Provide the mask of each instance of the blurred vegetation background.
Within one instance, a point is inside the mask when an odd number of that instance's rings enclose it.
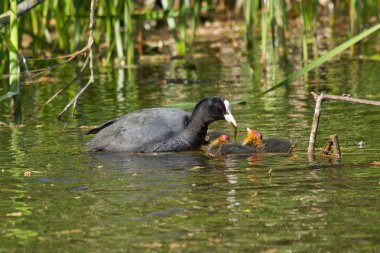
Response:
[[[268,47],[275,47],[279,49],[280,55],[286,60],[288,52],[286,43],[292,35],[289,31],[289,26],[300,26],[304,34],[302,43],[305,48],[316,40],[315,33],[318,28],[318,22],[329,22],[333,27],[336,19],[343,15],[350,16],[350,30],[345,31],[349,37],[379,21],[380,0],[359,0],[343,1],[321,0],[297,1],[281,0],[277,1],[263,0],[259,1],[239,0],[130,0],[99,0],[96,12],[96,26],[94,30],[95,43],[99,58],[105,63],[110,63],[113,59],[120,64],[133,63],[141,54],[168,53],[172,55],[187,55],[193,51],[197,27],[208,26],[214,21],[226,21],[225,26],[230,26],[233,32],[236,22],[240,25],[240,37],[244,38],[245,46],[242,51],[261,50],[262,61],[266,60]],[[47,58],[61,54],[68,54],[85,46],[87,42],[89,19],[89,13],[91,1],[69,0],[46,0],[18,18],[19,40],[19,53],[24,57],[36,57]],[[8,71],[8,47],[5,39],[0,41],[0,72]],[[11,1],[7,0],[0,3],[0,13],[6,13],[10,8]],[[10,25],[2,25],[1,32],[3,36],[9,33]],[[304,57],[308,59],[308,51],[304,50]],[[236,43],[232,38],[230,43]],[[171,38],[166,37],[171,33]]]
[[[191,57],[202,49],[201,45],[207,43],[213,47],[218,45],[215,41],[227,39],[238,53],[247,56],[250,61],[258,61],[262,64],[287,64],[292,53],[287,44],[293,40],[299,40],[304,66],[313,59],[317,59],[325,37],[334,37],[336,33],[348,40],[366,29],[379,25],[380,0],[301,0],[297,1],[283,0],[162,0],[98,0],[95,15],[96,23],[93,30],[94,40],[94,58],[98,64],[118,66],[133,65],[143,57],[157,55],[172,57]],[[4,78],[10,78],[10,91],[7,98],[19,93],[16,77],[20,70],[22,75],[35,76],[45,67],[60,66],[64,63],[73,59],[73,53],[87,46],[89,31],[89,18],[91,1],[69,0],[46,0],[30,1],[5,0],[0,3],[0,72]],[[38,4],[20,16],[8,11],[15,8],[16,4],[29,3],[34,2]],[[351,47],[350,56],[358,55],[357,48]],[[317,33],[318,29],[323,29],[327,24],[332,30]],[[203,37],[208,37],[209,41],[196,41],[199,34]],[[350,22],[335,22],[340,19]]]

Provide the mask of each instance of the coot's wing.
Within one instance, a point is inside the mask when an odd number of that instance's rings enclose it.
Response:
[[[86,134],[96,134],[101,130],[114,123],[120,119],[120,117],[118,118],[116,118],[104,123],[101,125],[88,131]]]
[[[149,109],[145,109],[131,113],[108,122],[99,127],[100,129],[93,140],[87,144],[87,150],[92,151],[102,150],[113,151],[145,152],[152,151],[160,145],[183,130],[187,120],[189,119],[190,115],[189,113],[179,109],[169,108],[153,108]]]

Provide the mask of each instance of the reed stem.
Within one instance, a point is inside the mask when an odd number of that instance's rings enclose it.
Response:
[[[19,118],[21,111],[20,83],[19,80],[20,68],[19,70],[18,47],[18,31],[17,8],[17,0],[10,0],[10,42],[12,45],[12,50],[9,50],[9,66],[10,76],[9,81],[10,87],[10,91],[13,95],[11,99],[11,109],[13,114],[18,118]]]
[[[195,0],[194,3],[193,15],[192,19],[191,28],[190,42],[189,43],[190,50],[192,50],[192,48],[195,38],[196,33],[196,29],[198,22],[200,13],[201,5],[202,0]]]
[[[116,47],[117,55],[120,60],[121,60],[121,64],[123,65],[125,60],[124,59],[123,42],[122,42],[120,26],[120,19],[119,19],[117,14],[118,14],[119,1],[115,0],[114,2],[110,4],[111,12],[114,15],[116,15],[116,17],[114,21],[114,31]]]
[[[268,20],[269,4],[269,0],[263,0],[262,3],[262,9],[261,28],[261,32],[262,56],[261,58],[263,63],[265,64],[266,62],[267,41]]]
[[[132,15],[133,13],[133,2],[132,0],[128,0],[124,2],[124,12],[125,32],[124,30],[125,36],[126,53],[127,59],[127,63],[128,65],[133,64],[134,60],[134,40],[133,35],[134,31]]]

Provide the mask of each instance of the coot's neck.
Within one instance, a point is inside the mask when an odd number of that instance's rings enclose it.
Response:
[[[208,126],[212,121],[210,121],[204,118],[199,112],[193,111],[193,112],[187,123],[186,130],[187,131],[189,135],[187,136],[196,136],[198,140],[192,140],[190,141],[200,142],[204,143],[203,142],[206,136],[207,132]]]
[[[207,132],[208,126],[210,123],[206,121],[199,117],[191,117],[189,121],[187,126],[187,130],[194,133],[203,134],[204,132],[204,136],[203,136],[204,138]]]

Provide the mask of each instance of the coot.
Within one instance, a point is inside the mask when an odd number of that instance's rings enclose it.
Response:
[[[242,144],[247,146],[251,146],[258,147],[262,144],[263,138],[262,134],[259,131],[248,128],[247,129],[247,135],[245,139],[244,139]]]
[[[225,134],[221,134],[221,135],[213,140],[209,145],[207,151],[209,155],[214,156],[232,154],[250,154],[257,153],[257,149],[256,148],[252,146],[248,146],[237,143],[231,143],[229,136]]]
[[[279,138],[264,138],[264,140],[262,136],[258,131],[251,129],[247,128],[247,136],[244,141],[243,144],[244,145],[255,147],[261,152],[268,153],[290,153],[294,146],[290,141],[285,139]]]
[[[90,130],[87,134],[96,134],[93,140],[87,144],[87,151],[140,152],[158,152],[179,151],[186,150],[198,147],[203,144],[207,131],[208,125],[215,121],[224,119],[232,124],[236,127],[236,122],[230,111],[229,102],[221,97],[205,97],[197,103],[191,114],[181,109],[169,108],[159,108],[143,109],[111,120],[94,129]]]
[[[212,141],[216,139],[221,135],[224,133],[217,131],[208,131],[205,138],[203,145],[209,145]]]

